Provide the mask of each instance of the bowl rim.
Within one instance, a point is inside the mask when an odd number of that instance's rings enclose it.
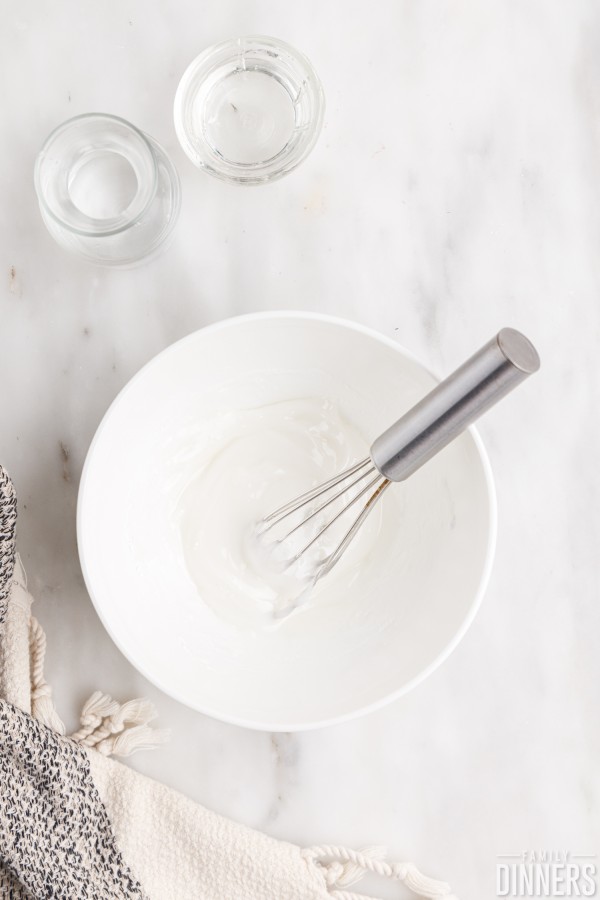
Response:
[[[128,662],[152,684],[167,695],[189,708],[223,722],[259,731],[276,732],[299,732],[310,731],[351,720],[378,710],[405,695],[432,674],[450,655],[458,645],[470,627],[482,602],[492,571],[497,539],[497,498],[491,465],[481,437],[473,425],[467,429],[473,439],[481,461],[488,501],[488,533],[484,563],[478,585],[466,615],[453,637],[432,662],[399,688],[374,701],[347,712],[310,722],[266,722],[228,714],[203,704],[193,703],[178,690],[168,687],[142,664],[136,660],[134,655],[115,634],[104,613],[101,602],[95,593],[85,557],[85,543],[84,504],[96,445],[102,436],[113,411],[146,372],[170,354],[176,353],[183,344],[193,341],[200,333],[207,334],[227,329],[247,322],[274,319],[297,319],[326,323],[358,332],[379,341],[418,365],[438,381],[440,377],[403,345],[373,328],[342,317],[302,310],[259,311],[226,318],[200,328],[169,345],[149,360],[129,379],[110,404],[100,421],[87,452],[79,484],[76,514],[76,533],[79,559],[85,585],[98,617],[109,636]]]

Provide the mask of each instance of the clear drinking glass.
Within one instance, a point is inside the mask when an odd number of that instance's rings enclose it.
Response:
[[[301,163],[313,148],[322,127],[325,103],[322,86],[309,60],[301,53],[285,42],[262,36],[249,36],[228,41],[207,49],[192,62],[184,74],[178,87],[174,107],[175,128],[182,147],[194,164],[219,178],[239,184],[260,184],[280,178]]]
[[[78,116],[63,123],[49,135],[36,160],[34,178],[42,217],[50,233],[60,245],[94,263],[107,266],[129,266],[156,252],[172,232],[180,210],[180,187],[177,172],[162,147],[150,137],[128,122],[116,116],[92,113]]]

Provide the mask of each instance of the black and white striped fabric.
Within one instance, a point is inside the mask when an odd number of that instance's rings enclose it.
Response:
[[[109,818],[91,777],[88,757],[80,745],[57,734],[0,697],[0,897],[64,900],[119,900],[123,898],[145,899],[141,886],[125,862],[116,844]],[[2,639],[15,560],[16,494],[7,473],[0,466],[0,642]]]

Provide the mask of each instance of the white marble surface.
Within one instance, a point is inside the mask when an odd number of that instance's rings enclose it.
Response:
[[[61,713],[72,727],[82,701],[97,687],[121,697],[150,695],[174,736],[168,747],[136,757],[133,764],[230,817],[298,842],[388,843],[391,853],[451,882],[461,899],[494,897],[496,855],[541,848],[595,854],[599,845],[599,520],[600,174],[600,8],[591,0],[469,3],[465,0],[385,0],[369,6],[351,0],[198,4],[189,0],[92,4],[65,0],[49,7],[29,0],[5,0],[2,7],[3,139],[0,147],[2,287],[0,291],[2,419],[0,457],[17,485],[20,501],[19,544],[49,643],[47,667]],[[354,318],[393,336],[440,371],[448,371],[499,327],[509,323],[532,335],[543,357],[543,371],[480,425],[496,475],[500,509],[498,553],[490,587],[474,626],[448,662],[409,696],[366,718],[306,735],[268,735],[225,725],[183,708],[146,683],[117,651],[97,619],[82,583],[75,540],[75,508],[79,474],[93,432],[113,396],[142,364],[175,339],[223,317],[255,309],[314,309]],[[176,143],[170,112],[178,78],[194,54],[216,40],[253,31],[281,36],[308,53],[323,80],[328,102],[325,127],[317,148],[301,169],[275,185],[251,190],[226,186],[194,169]],[[93,110],[112,112],[135,122],[167,146],[182,176],[184,209],[169,253],[144,268],[126,272],[97,270],[63,253],[43,230],[32,185],[33,157],[49,130],[71,115]],[[398,887],[383,885],[379,896],[398,897]]]

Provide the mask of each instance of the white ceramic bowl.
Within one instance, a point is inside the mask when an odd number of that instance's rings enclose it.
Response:
[[[471,428],[405,483],[389,490],[405,491],[394,551],[386,559],[377,582],[366,590],[359,610],[346,616],[343,601],[333,605],[324,619],[304,611],[265,634],[247,633],[227,625],[202,603],[186,569],[168,514],[180,436],[194,427],[223,384],[239,385],[240,402],[248,404],[247,385],[260,383],[262,396],[252,396],[252,404],[288,398],[291,383],[296,397],[311,393],[316,370],[331,373],[335,401],[350,419],[363,425],[366,444],[428,391],[437,379],[394,341],[354,323],[309,313],[260,313],[227,320],[197,332],[166,349],[141,370],[120,393],[105,416],[92,443],[82,475],[78,505],[78,543],[84,577],[97,612],[116,644],[138,670],[165,692],[193,708],[223,720],[258,729],[294,731],[318,727],[368,712],[403,694],[434,670],[457,645],[476,613],[489,576],[495,543],[496,513],[492,473],[478,434]],[[291,373],[291,378],[270,378],[269,373]]]

